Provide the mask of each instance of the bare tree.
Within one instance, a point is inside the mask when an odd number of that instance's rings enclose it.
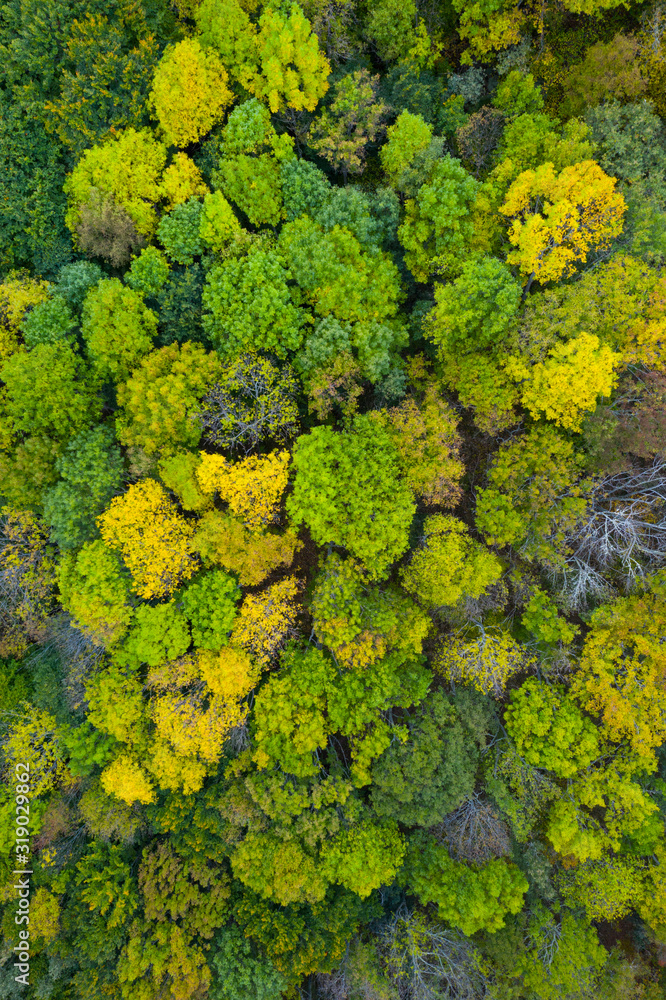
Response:
[[[501,819],[498,809],[481,797],[478,793],[474,793],[470,798],[446,817],[434,832],[447,841],[451,855],[457,860],[463,860],[481,864],[493,858],[510,854],[510,841],[508,825]]]

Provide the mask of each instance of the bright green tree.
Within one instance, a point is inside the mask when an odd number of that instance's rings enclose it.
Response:
[[[89,358],[96,369],[104,377],[119,381],[126,379],[144,355],[150,351],[157,331],[158,319],[154,312],[146,307],[140,295],[125,286],[116,278],[102,280],[95,288],[89,291],[84,302],[81,327]]]
[[[395,449],[386,433],[367,417],[357,417],[350,431],[336,433],[329,427],[317,427],[309,434],[300,437],[296,443],[293,460],[296,473],[294,492],[287,500],[287,508],[295,523],[306,523],[318,544],[332,543],[344,546],[364,563],[371,577],[380,578],[386,574],[392,562],[407,549],[409,530],[415,509],[409,489],[400,477]]]

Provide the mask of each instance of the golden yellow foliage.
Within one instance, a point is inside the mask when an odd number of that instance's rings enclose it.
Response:
[[[586,638],[579,669],[572,682],[572,692],[588,712],[601,717],[601,729],[614,741],[627,740],[642,759],[653,760],[655,749],[666,740],[666,649],[662,643],[666,621],[666,606],[664,581],[654,582],[652,593],[626,597],[598,609],[591,621],[592,627]]]
[[[153,480],[147,479],[130,487],[125,494],[114,499],[106,512],[98,518],[102,538],[109,546],[118,550],[131,573],[139,596],[147,599],[168,596],[185,580],[192,576],[198,563],[192,551],[191,541],[194,529],[178,511],[161,485]]]
[[[199,656],[199,666],[201,677],[216,697],[226,702],[240,700],[252,691],[260,677],[261,669],[252,659],[246,650],[229,645],[217,651],[201,650]]]
[[[231,642],[248,650],[255,655],[260,663],[268,665],[280,648],[294,631],[298,610],[296,599],[300,587],[299,582],[295,577],[288,577],[284,580],[271,586],[258,595],[247,594],[241,607],[231,635]]]
[[[107,793],[130,804],[137,802],[145,804],[153,803],[156,798],[152,782],[140,765],[127,754],[123,754],[114,760],[102,773],[100,778],[102,786]]]
[[[167,692],[155,698],[151,704],[151,713],[160,737],[168,741],[178,757],[195,757],[209,763],[216,763],[221,755],[223,746],[230,730],[244,722],[248,710],[235,701],[229,703],[217,698],[207,699],[206,692],[200,688],[189,693]]]
[[[451,681],[470,684],[481,692],[499,697],[503,695],[505,685],[510,677],[529,666],[531,662],[525,650],[507,633],[499,630],[481,629],[478,635],[472,638],[461,636],[454,637],[447,642],[434,662],[435,670]]]
[[[512,220],[508,235],[515,249],[507,255],[507,262],[518,265],[523,275],[532,276],[542,283],[559,280],[570,275],[578,263],[586,260],[588,253],[606,248],[612,239],[622,232],[626,204],[622,195],[615,190],[616,179],[608,176],[595,161],[588,160],[566,167],[557,175],[553,163],[544,163],[535,170],[527,170],[520,174],[510,187],[500,211]]]
[[[205,764],[193,757],[179,756],[168,741],[164,739],[159,739],[154,742],[151,754],[146,763],[147,768],[156,780],[160,788],[176,791],[181,791],[187,795],[193,794],[201,789],[208,769]]]
[[[288,481],[289,452],[285,451],[275,451],[266,456],[251,456],[232,465],[220,456],[202,453],[202,461],[196,472],[201,490],[206,494],[218,493],[221,499],[228,503],[231,512],[242,520],[251,531],[259,531],[278,519],[281,499]]]
[[[169,143],[182,147],[188,146],[210,131],[213,126],[222,120],[225,108],[233,101],[233,95],[228,86],[228,74],[216,53],[212,50],[203,49],[197,39],[185,38],[166,51],[155,72],[151,101]]]
[[[614,368],[622,358],[605,345],[601,345],[597,336],[583,332],[574,339],[558,344],[550,350],[548,359],[530,367],[522,358],[510,357],[505,367],[506,373],[520,384],[521,403],[536,420],[543,415],[560,426],[575,431],[580,429],[582,417],[585,413],[595,409],[598,395],[609,397],[615,382]]]
[[[170,212],[176,205],[186,202],[190,197],[208,195],[209,191],[198,168],[191,158],[182,152],[177,152],[169,167],[165,170],[161,185],[161,192],[167,203],[167,208]]]

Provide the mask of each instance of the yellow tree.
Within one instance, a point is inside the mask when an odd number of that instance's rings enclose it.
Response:
[[[218,493],[221,499],[227,502],[232,513],[241,519],[251,531],[260,531],[278,519],[281,499],[288,482],[289,453],[285,451],[275,451],[266,456],[251,456],[234,464],[228,462],[221,456],[202,453],[201,463],[196,472],[200,488],[204,494]]]
[[[102,537],[107,544],[119,552],[132,575],[137,593],[145,599],[168,596],[186,579],[192,576],[197,566],[197,560],[192,551],[193,526],[180,514],[162,486],[154,480],[147,479],[130,487],[124,495],[114,499],[108,509],[98,520]]]
[[[249,84],[248,89],[275,113],[286,107],[295,111],[314,111],[319,100],[328,90],[328,77],[331,71],[330,63],[319,49],[319,42],[309,22],[298,5],[294,4],[288,17],[275,9],[266,8],[259,21],[259,30],[256,40],[256,49],[260,67]]]
[[[235,622],[231,637],[232,643],[245,649],[254,654],[260,663],[268,665],[279,649],[294,632],[298,610],[296,599],[299,589],[299,581],[294,577],[288,577],[257,595],[248,594],[245,599]]]
[[[557,174],[553,163],[544,163],[535,170],[527,170],[520,174],[510,187],[500,211],[511,220],[508,236],[514,248],[507,256],[507,261],[518,266],[522,274],[526,276],[528,289],[534,278],[541,283],[557,281],[570,275],[577,264],[586,260],[589,253],[607,248],[611,240],[621,234],[626,206],[623,196],[615,190],[616,180],[608,176],[595,161],[588,160],[566,167]]]
[[[663,636],[666,623],[666,579],[660,574],[652,583],[652,592],[620,599],[597,610],[591,620],[592,627],[586,639],[578,671],[573,680],[572,693],[587,711],[601,717],[601,730],[613,741],[627,740],[637,756],[651,762],[655,751],[666,739],[666,650],[663,644]]]
[[[213,50],[204,50],[196,39],[185,38],[166,51],[155,72],[151,101],[160,124],[170,144],[182,147],[189,145],[208,133],[215,124],[222,120],[225,108],[232,102],[233,96],[227,85],[228,75],[218,55]]]
[[[609,397],[615,382],[614,368],[620,357],[607,346],[600,344],[597,336],[582,332],[575,338],[563,343],[556,344],[549,352],[549,357],[533,366],[528,365],[525,359],[511,356],[505,366],[506,373],[520,384],[521,403],[536,420],[543,415],[566,429],[576,431],[580,429],[581,421],[584,414],[595,409],[598,395]]]

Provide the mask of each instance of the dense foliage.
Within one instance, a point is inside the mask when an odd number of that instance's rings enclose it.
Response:
[[[10,0],[0,11],[0,703],[0,1000],[658,1000],[666,989],[666,7],[657,0],[373,0],[110,0]],[[17,872],[29,870],[29,975],[20,976]],[[16,842],[17,789],[29,798],[31,841]]]

